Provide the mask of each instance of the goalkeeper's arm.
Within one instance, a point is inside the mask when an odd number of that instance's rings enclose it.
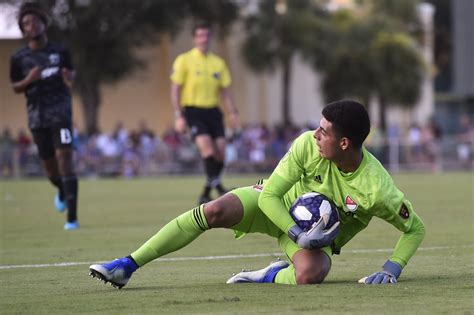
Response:
[[[396,245],[393,253],[389,260],[383,265],[383,271],[377,272],[370,275],[359,280],[360,283],[373,284],[396,283],[403,269],[414,254],[424,238],[425,234],[425,228],[421,219],[413,211],[412,213],[411,224],[409,230],[403,233]]]

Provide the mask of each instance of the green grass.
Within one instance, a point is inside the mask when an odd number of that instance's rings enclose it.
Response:
[[[249,235],[241,240],[234,240],[231,230],[217,229],[206,233],[189,246],[165,258],[175,258],[265,254],[269,256],[206,260],[166,260],[152,262],[136,273],[124,289],[116,290],[88,277],[88,264],[108,260],[129,254],[171,219],[194,206],[202,181],[202,177],[169,177],[133,180],[84,180],[80,182],[79,210],[81,230],[63,232],[64,215],[54,212],[52,201],[54,190],[46,180],[12,181],[0,181],[0,314],[21,313],[88,313],[237,314],[370,313],[419,313],[474,314],[474,173],[453,173],[448,174],[399,174],[394,177],[396,182],[412,202],[427,228],[427,235],[419,250],[405,269],[399,283],[393,286],[365,286],[357,284],[358,279],[379,269],[391,252],[387,251],[363,252],[359,250],[392,249],[398,239],[399,232],[381,220],[375,219],[368,228],[353,239],[343,250],[340,256],[334,256],[332,270],[324,284],[309,286],[259,285],[226,285],[225,281],[232,273],[244,268],[250,269],[264,267],[274,258],[269,254],[280,252],[276,240],[262,235]],[[252,184],[259,175],[240,177],[226,177],[226,184],[233,186]],[[67,262],[78,263],[71,266],[56,266],[51,264]],[[43,267],[32,267],[36,264],[47,264]]]

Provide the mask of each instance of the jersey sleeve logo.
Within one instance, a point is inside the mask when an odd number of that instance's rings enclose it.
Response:
[[[353,212],[358,209],[358,205],[348,194],[345,199],[346,208],[350,211]]]
[[[405,204],[401,204],[403,205],[400,208],[399,213],[400,217],[404,219],[408,219],[410,215],[408,209]]]

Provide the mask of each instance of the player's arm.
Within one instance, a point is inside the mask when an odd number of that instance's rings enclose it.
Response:
[[[230,91],[230,86],[232,82],[231,75],[230,77],[230,72],[225,62],[223,60],[221,65],[222,71],[220,79],[220,97],[222,101],[225,106],[230,119],[229,119],[232,129],[236,130],[240,129],[240,122],[237,108],[234,101]]]
[[[390,258],[383,266],[383,271],[375,273],[358,281],[368,284],[391,283],[396,283],[403,269],[416,251],[424,238],[425,234],[425,228],[423,222],[414,211],[410,202],[405,199],[401,204],[396,202],[396,205],[386,205],[385,209],[376,215],[391,224],[403,233],[400,237]]]
[[[173,110],[175,121],[175,130],[180,133],[184,133],[187,127],[186,122],[183,115],[183,110],[181,102],[181,95],[182,87],[184,83],[186,71],[185,70],[185,64],[182,56],[178,56],[173,64],[172,73],[170,77],[171,81],[171,89],[170,93],[171,97],[171,102]]]
[[[72,64],[72,60],[70,54],[65,48],[62,53],[63,60],[62,63],[61,73],[63,81],[69,88],[73,88],[72,87],[75,77],[75,72]]]
[[[283,231],[287,233],[295,224],[289,213],[287,208],[282,200],[283,196],[293,185],[296,181],[292,183],[291,179],[284,178],[280,176],[278,171],[276,169],[268,179],[259,197],[258,204],[260,208],[271,221]],[[286,163],[282,160],[277,167],[281,172]],[[287,155],[291,153],[291,149],[284,158],[288,158]]]
[[[226,107],[228,114],[229,112],[231,127],[235,130],[241,129],[240,128],[240,122],[237,107],[236,107],[232,96],[229,87],[225,87],[220,89],[221,98]]]
[[[15,58],[12,58],[10,64],[10,79],[12,83],[12,88],[15,93],[21,93],[25,92],[29,85],[38,80],[41,79],[41,68],[38,66],[33,67],[24,78],[22,74],[21,68],[18,62]]]
[[[296,243],[302,248],[310,249],[317,248],[329,245],[337,234],[338,230],[339,224],[335,224],[333,229],[329,231],[324,231],[322,220],[307,232],[304,232],[293,220],[290,215],[288,210],[283,201],[283,197],[294,184],[299,181],[305,170],[305,160],[315,158],[310,152],[309,148],[313,140],[311,132],[302,135],[294,141],[291,148],[281,160],[266,183],[259,197],[258,203],[260,208],[271,221],[283,231]]]
[[[171,84],[171,101],[173,109],[174,115],[175,113],[175,118],[181,117],[182,115],[181,95],[181,91],[182,87],[178,84],[173,82]]]
[[[175,83],[171,83],[171,100],[173,108],[175,120],[175,125],[174,123],[175,130],[179,133],[185,133],[187,128],[187,125],[185,119],[183,115],[181,103],[181,89],[182,89],[181,85]]]

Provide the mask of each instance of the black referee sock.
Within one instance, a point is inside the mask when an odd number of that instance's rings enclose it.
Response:
[[[78,186],[78,182],[77,178],[74,174],[73,176],[66,176],[62,178],[63,185],[64,189],[65,198],[68,210],[67,219],[68,222],[73,222],[77,220],[77,202]]]
[[[223,162],[219,161],[216,160],[216,165],[217,177],[219,180],[217,184],[215,187],[220,195],[222,195],[226,193],[227,192],[225,188],[222,185],[220,181],[220,177],[225,165],[224,164]]]
[[[64,193],[63,184],[60,177],[48,177],[48,178],[53,185],[58,188],[59,194],[59,199],[62,201],[64,201],[65,197]]]
[[[205,196],[209,196],[211,189],[214,186],[212,185],[218,177],[219,172],[218,171],[217,161],[212,156],[203,159],[204,163],[205,171],[207,178],[207,180],[203,194]]]

